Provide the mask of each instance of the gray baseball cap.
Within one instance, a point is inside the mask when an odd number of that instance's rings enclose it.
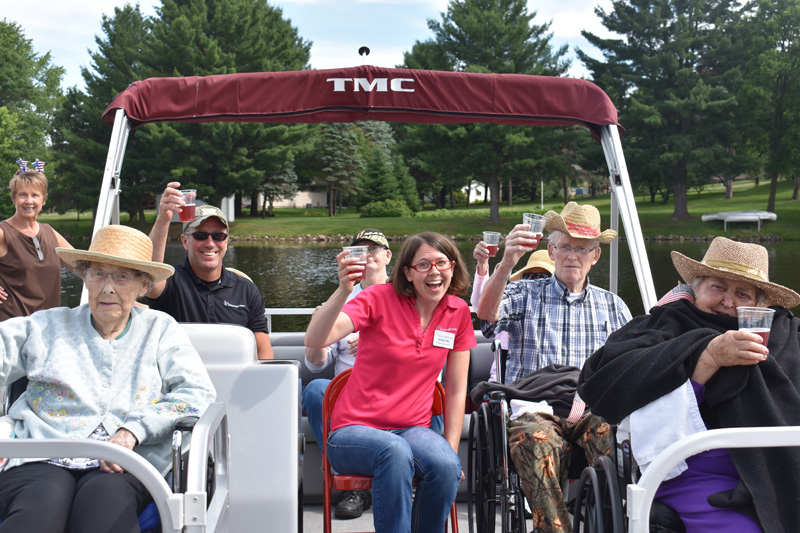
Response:
[[[193,228],[197,227],[209,218],[215,217],[219,219],[225,226],[226,231],[229,231],[229,225],[227,219],[222,211],[217,207],[209,205],[201,205],[196,207],[195,220],[190,222],[185,222],[183,225],[183,233],[189,228]]]

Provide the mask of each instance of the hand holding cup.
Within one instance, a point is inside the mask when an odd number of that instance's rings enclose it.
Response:
[[[487,246],[488,253],[488,257],[495,257],[499,249],[499,246],[501,234],[499,232],[485,231],[483,233],[483,242],[485,242]]]
[[[740,331],[747,331],[759,335],[763,340],[763,345],[766,346],[768,342],[770,334],[772,320],[775,313],[773,309],[762,307],[755,307],[743,306],[737,308],[738,322]]]
[[[350,278],[353,283],[359,282],[363,280],[365,276],[365,271],[368,259],[369,250],[369,246],[349,246],[347,247],[343,247],[343,251],[348,253],[343,259],[347,266],[352,265],[356,266],[356,268],[348,268],[348,274],[358,273],[358,277]]]

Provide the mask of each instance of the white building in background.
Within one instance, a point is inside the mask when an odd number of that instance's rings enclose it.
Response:
[[[274,202],[273,208],[294,208],[327,207],[327,195],[326,191],[317,192],[307,191],[299,191],[292,199],[284,199]],[[259,194],[259,206],[264,202],[264,198],[263,194]],[[249,206],[249,197],[243,197],[243,201],[247,201]]]
[[[465,187],[464,192],[467,193],[468,191],[469,201],[470,205],[475,202],[481,202],[487,199],[484,193],[491,194],[487,192],[489,190],[482,183],[472,182],[467,190]]]

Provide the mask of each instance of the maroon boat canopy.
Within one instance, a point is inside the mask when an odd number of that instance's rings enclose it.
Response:
[[[514,74],[484,74],[385,68],[362,66],[342,69],[254,73],[189,77],[152,78],[135,82],[117,96],[102,115],[106,123],[113,124],[116,109],[122,108],[134,127],[145,123],[171,121],[194,122],[230,121],[292,123],[351,122],[368,120],[425,123],[458,123],[483,122],[522,125],[586,125],[599,139],[599,126],[617,125],[618,118],[616,108],[606,94],[592,82],[578,79]]]

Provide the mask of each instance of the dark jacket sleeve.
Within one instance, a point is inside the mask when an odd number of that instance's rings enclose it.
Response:
[[[725,330],[713,322],[703,324],[698,322],[690,311],[695,308],[687,302],[676,302],[669,307],[654,308],[651,315],[637,317],[609,336],[605,345],[594,353],[584,365],[578,383],[578,392],[595,414],[602,416],[610,423],[618,423],[627,415],[679,387],[691,377],[700,355],[710,341]]]

